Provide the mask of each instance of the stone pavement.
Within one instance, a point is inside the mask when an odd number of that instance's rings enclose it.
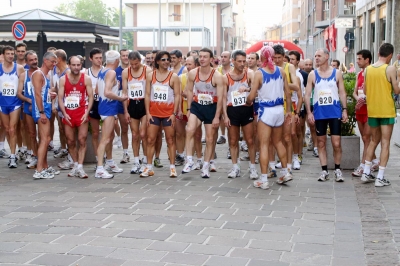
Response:
[[[19,169],[8,169],[6,159],[0,160],[0,265],[59,265],[102,266],[127,265],[149,266],[184,265],[239,266],[275,265],[279,266],[314,265],[356,266],[361,265],[400,265],[398,251],[400,240],[400,186],[399,169],[400,149],[393,146],[387,174],[393,186],[377,189],[371,184],[361,184],[358,178],[350,178],[350,171],[345,171],[345,183],[335,183],[332,179],[323,183],[315,181],[321,169],[318,160],[306,151],[301,171],[294,171],[295,180],[283,186],[274,183],[269,191],[253,188],[247,172],[247,162],[241,162],[243,177],[231,180],[226,177],[231,165],[230,160],[225,159],[227,144],[217,146],[218,162],[218,173],[212,173],[210,180],[202,180],[197,171],[170,179],[164,143],[162,157],[164,168],[156,170],[155,177],[143,178],[128,173],[132,164],[122,165],[124,173],[116,175],[113,180],[98,180],[94,178],[93,165],[85,165],[85,169],[90,176],[87,180],[67,177],[67,170],[52,180],[32,180],[33,171],[20,164]],[[121,158],[122,150],[114,146],[116,159]],[[49,159],[53,166],[58,162],[49,152]]]

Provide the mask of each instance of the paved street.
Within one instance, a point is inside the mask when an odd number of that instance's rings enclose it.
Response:
[[[155,177],[143,178],[128,173],[132,164],[122,165],[124,173],[116,175],[113,180],[95,180],[93,165],[85,165],[85,169],[90,176],[87,180],[67,177],[67,170],[52,180],[32,180],[33,171],[20,164],[20,168],[9,170],[5,158],[0,163],[0,265],[51,265],[110,266],[119,265],[158,266],[171,265],[252,266],[339,265],[400,265],[398,250],[400,239],[400,187],[399,168],[400,148],[391,146],[391,157],[386,174],[393,186],[377,189],[371,184],[361,184],[358,178],[350,178],[350,171],[345,171],[346,182],[336,184],[332,179],[324,183],[315,181],[320,171],[318,160],[306,152],[301,171],[295,171],[295,180],[285,186],[275,184],[267,191],[253,188],[247,173],[247,162],[242,162],[242,178],[230,180],[226,177],[231,165],[230,161],[225,159],[227,144],[218,145],[218,173],[212,173],[210,180],[201,179],[198,170],[171,180],[168,176],[169,172],[164,143],[162,161],[165,165],[163,169],[156,169]],[[122,150],[115,147],[117,159],[121,158]],[[51,158],[50,162],[54,166],[59,160]]]

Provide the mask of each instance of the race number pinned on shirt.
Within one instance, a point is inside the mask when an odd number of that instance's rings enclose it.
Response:
[[[6,97],[16,96],[17,94],[17,90],[15,86],[15,84],[7,82],[3,82],[2,87],[2,96],[8,96]]]
[[[154,101],[159,102],[167,102],[168,96],[168,86],[162,85],[152,85],[154,86],[153,93],[153,97]]]
[[[65,99],[65,107],[68,109],[73,110],[71,109],[76,109],[80,107],[79,100],[81,99],[77,96],[67,96]]]
[[[242,106],[246,104],[247,94],[247,92],[243,92],[241,93],[238,91],[232,91],[231,94],[232,101],[232,105],[235,107],[238,106]]]
[[[135,83],[131,84],[127,84],[129,85],[128,94],[130,99],[139,99],[144,98],[144,94],[143,85],[142,83]]]
[[[32,84],[30,81],[26,83],[27,85],[27,92],[28,96],[34,95],[33,94],[33,89]]]
[[[331,90],[320,90],[318,96],[318,105],[320,106],[333,105],[333,101],[332,92]]]
[[[47,92],[46,102],[47,104],[51,104],[52,102],[51,96],[50,92]]]
[[[202,105],[209,105],[213,104],[213,97],[211,95],[207,94],[198,94],[198,103]]]

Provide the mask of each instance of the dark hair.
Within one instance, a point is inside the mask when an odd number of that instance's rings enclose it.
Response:
[[[150,54],[152,54],[152,51],[148,51],[148,53],[147,51],[145,55]]]
[[[3,53],[3,51],[4,45],[0,45],[0,55],[4,54]]]
[[[141,61],[141,57],[139,52],[137,51],[133,51],[129,53],[128,58],[130,60],[137,60]]]
[[[80,60],[82,64],[83,64],[85,60],[83,56],[79,55],[76,55],[76,58],[77,56]]]
[[[65,51],[60,49],[57,50],[53,53],[64,62],[67,61],[67,55]]]
[[[198,66],[199,68],[200,64],[198,57],[195,57],[194,59],[194,63],[197,68]]]
[[[259,53],[253,52],[249,53],[252,54],[256,55],[256,60],[259,60],[260,58],[258,54]]]
[[[285,51],[282,45],[276,44],[278,45],[274,45],[272,48],[274,49],[275,54],[279,54],[283,56],[285,56]]]
[[[32,50],[28,50],[25,54],[24,59],[25,57],[25,61],[27,61],[27,57],[28,55],[32,55],[35,54],[36,56],[36,52]]]
[[[94,58],[92,57],[96,54],[102,54],[103,52],[101,49],[97,48],[93,48],[90,52],[89,56],[92,60]]]
[[[195,50],[192,50],[187,53],[187,57],[191,56],[191,53],[197,53],[195,54],[199,55],[199,52]],[[201,50],[200,49],[200,51],[201,51]]]
[[[4,45],[6,46],[3,46],[2,50],[2,54],[5,54],[5,51],[10,50],[11,51],[15,51],[14,47],[8,45]]]
[[[170,53],[170,55],[174,55],[178,58],[182,58],[182,52],[179,50],[172,50]]]
[[[369,59],[369,64],[373,63],[372,62],[372,55],[370,51],[366,49],[364,49],[359,51],[358,50],[357,55],[361,55],[364,60],[367,59]]]
[[[340,66],[340,61],[336,59],[333,59],[332,62],[336,62],[338,67]]]
[[[236,50],[232,52],[231,58],[234,60],[236,60],[236,57],[239,56],[244,56],[246,59],[246,53],[242,50]]]
[[[157,53],[161,50],[152,50],[151,53],[155,54],[153,53]]]
[[[285,60],[289,60],[287,61],[290,62],[290,59],[288,55],[286,54],[283,56],[287,59]]]
[[[27,45],[24,43],[18,43],[16,46],[16,48],[23,47],[25,47],[26,51],[27,49]]]
[[[379,55],[383,57],[387,57],[394,53],[394,46],[392,44],[388,43],[384,43],[380,46],[379,51]]]
[[[300,53],[297,51],[293,51],[293,50],[289,52],[289,55],[295,55],[296,56],[296,60],[299,61],[300,61]]]
[[[128,51],[129,53],[129,50],[125,48],[124,48],[119,51],[120,55],[122,51],[123,52]]]
[[[160,61],[163,56],[166,55],[168,56],[168,60],[169,59],[171,58],[169,52],[165,51],[159,51],[156,55],[156,56],[154,60],[155,69],[156,67],[158,70],[159,66],[157,62]]]
[[[207,48],[201,48],[203,49],[199,50],[199,52],[208,52],[210,54],[210,58],[213,58],[213,51],[212,53],[211,49]]]

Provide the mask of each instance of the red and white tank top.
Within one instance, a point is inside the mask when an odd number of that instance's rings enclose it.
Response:
[[[244,87],[249,88],[247,72],[244,72],[244,73],[243,77],[239,80],[234,80],[228,72],[226,75],[228,80],[227,93],[227,105],[230,106],[241,106],[246,104],[247,95],[248,93],[247,92],[239,93],[239,88]]]
[[[132,74],[132,69],[129,65],[128,70],[128,81],[127,85],[128,93],[129,100],[140,100],[144,99],[145,95],[146,79],[146,66],[143,66],[143,70],[140,76],[138,77],[133,77]]]
[[[215,72],[215,69],[212,70],[210,76],[204,81],[200,80],[199,71],[200,73],[200,67],[199,69],[198,67],[196,76],[194,82],[194,93],[193,100],[198,103],[202,105],[209,105],[215,103],[217,103],[217,90],[216,86],[212,84],[212,79]]]
[[[152,76],[150,98],[150,108],[149,106],[150,115],[157,117],[164,118],[168,117],[172,115],[174,111],[174,103],[175,99],[174,90],[170,87],[170,82],[173,72],[169,72],[166,79],[162,81],[157,81],[156,76],[157,70],[154,70]]]
[[[85,107],[87,94],[86,93],[85,78],[85,74],[81,73],[79,81],[75,84],[71,84],[68,78],[68,73],[65,77],[64,96],[64,105],[66,109],[71,110],[77,109],[81,107]]]

